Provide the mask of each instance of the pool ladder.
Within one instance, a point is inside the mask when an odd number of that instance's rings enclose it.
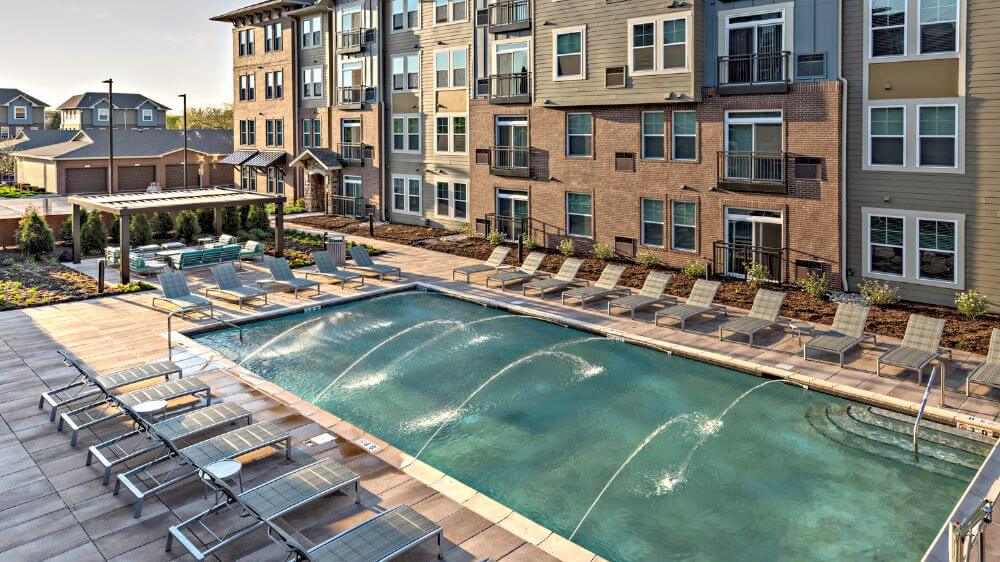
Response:
[[[918,445],[921,420],[933,387],[933,383],[936,377],[940,376],[941,366],[935,365],[929,377],[923,398],[917,413],[913,428],[913,452],[915,460],[919,462],[919,454]],[[942,394],[943,392],[943,383],[942,379]]]
[[[176,315],[192,312],[191,310],[186,310],[182,309],[169,312],[167,318],[167,335],[168,361],[172,361],[173,342],[172,339],[172,318]],[[207,315],[212,318],[212,319],[237,330],[240,344],[244,343],[243,331],[242,327],[230,321],[214,316],[214,312]]]

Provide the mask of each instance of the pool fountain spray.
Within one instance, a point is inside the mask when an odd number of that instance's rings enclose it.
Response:
[[[325,316],[318,316],[304,320],[281,332],[263,344],[259,346],[237,363],[240,367],[263,351],[293,332],[307,325],[321,321],[321,320],[332,321],[332,318]]]

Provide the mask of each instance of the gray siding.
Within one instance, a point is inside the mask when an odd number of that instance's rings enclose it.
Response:
[[[44,123],[44,108],[32,106],[30,102],[22,98],[18,98],[11,101],[9,105],[3,108],[0,112],[0,124],[12,127],[41,127]],[[27,112],[25,118],[19,119],[15,118],[15,107],[25,107]]]

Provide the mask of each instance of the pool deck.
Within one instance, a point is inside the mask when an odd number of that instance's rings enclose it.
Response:
[[[112,370],[166,357],[166,314],[151,305],[154,292],[148,292],[0,313],[0,389],[9,391],[0,395],[0,492],[0,556],[4,560],[169,560],[186,554],[179,545],[171,554],[163,551],[167,527],[207,507],[198,482],[187,482],[148,501],[140,519],[132,519],[129,493],[113,496],[100,482],[98,468],[84,466],[85,448],[99,439],[97,434],[83,434],[76,450],[37,407],[38,393],[73,379],[74,371],[62,364],[55,350],[70,349],[97,370]],[[401,455],[372,435],[375,455],[354,443],[361,433],[337,418],[261,381],[217,369],[219,365],[179,349],[177,359],[188,374],[203,373],[220,399],[239,403],[254,412],[255,421],[274,420],[293,433],[296,463],[332,456],[362,475],[363,502],[360,508],[343,496],[335,496],[297,514],[290,520],[312,541],[330,535],[370,516],[368,509],[406,503],[443,525],[447,560],[592,560],[593,555],[457,482],[415,464],[400,471]],[[880,336],[878,345],[865,344],[861,351],[849,355],[844,369],[834,363],[802,360],[800,343],[782,329],[761,336],[755,349],[736,341],[719,342],[716,319],[689,321],[687,332],[652,325],[648,311],[635,320],[608,316],[599,305],[585,309],[561,306],[553,296],[545,301],[483,286],[479,276],[471,285],[451,280],[451,270],[474,260],[386,242],[358,239],[390,251],[376,260],[403,268],[404,281],[371,282],[363,290],[324,284],[322,294],[295,299],[290,293],[276,293],[265,307],[252,305],[242,309],[216,298],[220,317],[231,319],[365,293],[406,283],[418,282],[563,319],[586,326],[644,340],[657,347],[698,350],[735,360],[760,374],[790,373],[876,396],[901,408],[919,402],[924,392],[913,377],[877,377],[874,372],[875,358],[898,342]],[[947,409],[937,415],[975,417],[992,427],[1000,415],[999,393],[974,385],[972,397],[963,396],[964,377],[982,358],[957,350],[948,365]],[[258,531],[214,556],[219,560],[275,560],[284,552]],[[248,487],[288,470],[288,464],[275,455],[248,464],[243,477]],[[210,275],[206,269],[187,273],[192,291],[202,292]],[[266,276],[259,265],[249,265],[241,275],[247,285]],[[175,331],[211,324],[202,319],[181,319],[174,324]],[[403,560],[433,560],[429,546],[404,555]],[[995,482],[1000,470],[995,463],[982,473],[986,485]],[[334,433],[337,439],[317,446],[309,440],[324,433]],[[97,271],[95,260],[79,265],[83,272]],[[107,424],[98,434],[105,435],[114,429]],[[930,404],[937,405],[937,390]]]

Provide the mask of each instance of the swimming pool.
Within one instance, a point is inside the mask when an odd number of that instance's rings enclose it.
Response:
[[[925,428],[921,462],[916,464],[908,450],[905,422],[886,412],[772,381],[428,292],[404,292],[350,303],[306,315],[298,314],[246,325],[242,345],[226,330],[194,338],[258,374],[392,444],[609,560],[916,560],[923,553],[981,462],[987,446]]]

